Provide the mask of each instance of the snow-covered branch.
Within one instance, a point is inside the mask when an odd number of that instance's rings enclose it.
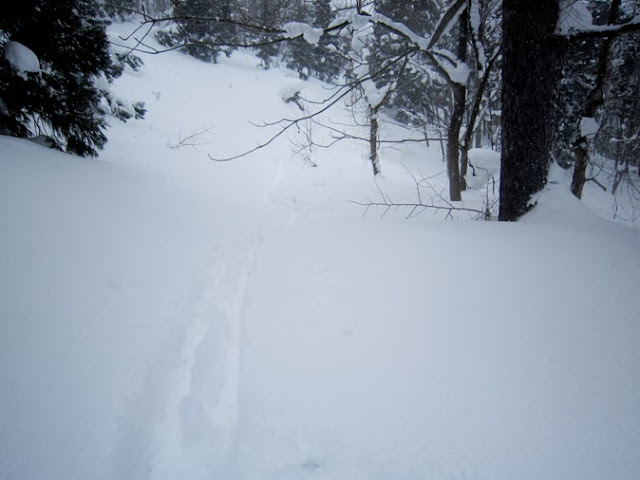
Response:
[[[561,7],[555,34],[573,39],[598,38],[603,38],[615,36],[633,32],[640,31],[640,13],[624,23],[615,24],[611,22],[605,25],[597,25],[593,24],[593,17],[586,5],[582,2],[572,2]]]

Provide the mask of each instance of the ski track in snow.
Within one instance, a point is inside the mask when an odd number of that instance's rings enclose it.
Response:
[[[156,359],[149,365],[145,380],[120,420],[115,445],[113,478],[148,478],[156,480],[181,478],[206,479],[226,471],[229,457],[234,448],[237,417],[242,301],[254,254],[255,240],[237,250],[219,249],[199,272],[195,272],[191,293],[182,310],[177,312],[172,330]]]
[[[263,211],[260,220],[244,222],[243,233],[237,233],[220,245],[212,246],[207,260],[193,273],[186,299],[169,314],[172,327],[167,339],[148,366],[141,384],[130,389],[130,396],[116,428],[110,478],[130,479],[172,480],[176,478],[207,479],[229,475],[235,455],[239,404],[240,371],[244,296],[256,254],[264,234],[290,230],[310,209],[296,200],[295,195],[282,192],[280,186],[287,178],[289,165],[281,155],[273,159],[263,158],[267,182],[249,208],[254,212]]]
[[[181,341],[183,345],[178,365],[174,365],[170,381],[173,386],[159,409],[156,442],[147,452],[147,466],[141,465],[135,470],[124,454],[125,463],[116,477],[125,479],[127,473],[136,472],[131,478],[149,478],[153,480],[167,480],[187,476],[191,480],[216,478],[232,471],[237,445],[237,424],[239,413],[240,368],[242,344],[243,302],[251,271],[262,237],[259,230],[238,247],[216,250],[213,257],[197,276],[193,289],[194,298],[188,302],[192,310],[184,313],[186,333],[178,334],[171,343]],[[276,231],[291,228],[308,210],[294,198],[280,192],[279,187],[286,175],[286,167],[281,159],[277,161],[274,177],[264,194],[264,204],[279,213],[270,228]],[[159,393],[152,383],[160,367],[154,366],[139,401],[141,407],[150,405],[149,398]],[[170,356],[164,355],[158,365],[163,365]],[[131,418],[139,417],[140,412],[131,411]],[[172,351],[169,344],[165,352]]]

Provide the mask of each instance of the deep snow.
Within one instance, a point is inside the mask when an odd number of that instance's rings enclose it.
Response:
[[[446,221],[429,210],[409,221],[404,212],[367,211],[349,202],[388,195],[395,202],[416,200],[414,178],[431,178],[422,195],[432,197],[447,187],[438,145],[407,144],[382,149],[383,177],[373,183],[364,144],[343,142],[328,150],[310,151],[317,168],[284,138],[251,156],[222,164],[207,157],[234,155],[269,135],[248,123],[297,115],[298,106],[282,102],[282,91],[303,87],[303,97],[327,94],[319,82],[299,82],[290,72],[258,70],[253,57],[239,53],[217,65],[204,64],[174,52],[146,58],[141,72],[127,72],[115,87],[119,95],[148,102],[148,118],[124,125],[113,119],[109,143],[99,160],[77,159],[20,139],[0,138],[0,479],[312,479],[640,479],[640,294],[640,247],[637,231],[597,217],[567,192],[565,174],[556,170],[535,211],[515,225],[464,220]],[[479,150],[473,154],[481,171],[464,203],[479,208],[492,197],[496,155]],[[182,137],[205,130],[197,145],[174,148]],[[336,111],[329,120],[341,123],[348,115]],[[407,134],[386,125],[386,136]],[[300,133],[292,132],[288,139],[300,142]]]

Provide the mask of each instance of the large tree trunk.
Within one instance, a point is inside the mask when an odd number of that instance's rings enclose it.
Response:
[[[531,197],[545,186],[550,162],[550,153],[556,124],[557,110],[554,98],[560,81],[564,41],[554,35],[559,9],[558,0],[503,0],[503,92],[501,177],[499,221],[514,221],[529,210]]]

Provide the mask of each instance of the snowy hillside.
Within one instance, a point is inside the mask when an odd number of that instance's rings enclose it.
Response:
[[[97,161],[73,157],[19,139],[0,138],[0,480],[78,479],[228,480],[323,479],[634,480],[640,477],[640,238],[635,230],[595,216],[568,193],[563,172],[557,172],[532,213],[516,224],[474,221],[475,213],[452,212],[457,221],[445,220],[447,213],[428,210],[407,221],[408,210],[368,209],[351,203],[372,201],[416,202],[416,179],[430,178],[423,195],[436,199],[447,184],[438,144],[387,146],[382,151],[383,178],[374,183],[364,144],[353,140],[300,154],[305,131],[294,130],[250,156],[229,162],[213,162],[208,155],[223,157],[242,153],[275,132],[251,125],[300,114],[297,104],[283,102],[283,92],[301,89],[305,99],[327,94],[318,81],[300,82],[292,72],[260,70],[254,57],[239,53],[215,66],[173,52],[145,58],[140,72],[127,71],[114,87],[121,97],[146,101],[147,119],[123,124],[113,118],[107,147]],[[480,172],[463,205],[482,210],[492,204],[496,154],[476,150]],[[338,109],[325,119],[341,124],[349,115]],[[387,137],[407,134],[386,125]],[[203,134],[181,145],[195,131]],[[132,27],[120,24],[113,35]]]

